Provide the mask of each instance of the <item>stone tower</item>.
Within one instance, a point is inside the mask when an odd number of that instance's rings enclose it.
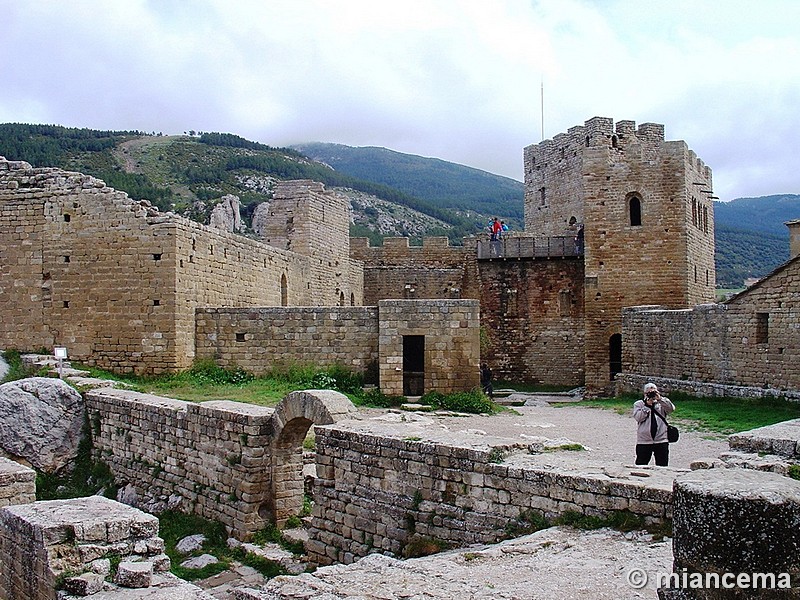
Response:
[[[526,232],[536,235],[561,235],[575,231],[578,225],[585,224],[584,286],[586,386],[592,394],[608,391],[615,375],[621,368],[621,308],[628,306],[651,304],[677,309],[714,301],[715,282],[712,172],[683,141],[664,141],[664,125],[645,123],[637,127],[633,121],[614,122],[609,118],[595,117],[551,139],[524,148]]]
[[[307,283],[311,297],[315,298],[323,305],[355,305],[357,297],[360,303],[362,283],[354,280],[350,275],[349,238],[349,204],[346,199],[326,190],[323,184],[309,180],[293,180],[276,183],[268,220],[264,229],[263,237],[266,244],[313,258],[318,267],[313,274],[309,274]]]

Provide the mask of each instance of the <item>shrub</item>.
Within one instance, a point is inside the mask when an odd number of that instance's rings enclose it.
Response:
[[[429,392],[423,395],[420,399],[420,403],[432,406],[435,408],[460,412],[482,414],[493,414],[499,411],[499,406],[480,391],[476,389],[469,392],[459,392],[448,394],[442,394],[438,392]]]

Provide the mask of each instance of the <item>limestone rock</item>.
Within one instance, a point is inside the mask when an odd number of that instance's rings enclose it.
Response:
[[[270,218],[270,202],[265,202],[258,205],[253,213],[251,226],[260,239],[263,239],[266,229],[267,224]]]
[[[215,228],[230,232],[239,232],[243,230],[240,212],[241,203],[237,196],[228,194],[222,197],[219,203],[213,208],[210,218],[210,225]]]
[[[81,596],[88,596],[96,593],[102,590],[104,585],[105,580],[104,576],[97,573],[84,573],[79,576],[67,578],[64,583],[65,588],[72,593]]]
[[[150,587],[152,581],[153,571],[153,564],[148,561],[138,562],[124,561],[119,564],[115,579],[115,583],[123,587],[132,588],[145,588]]]
[[[200,556],[191,558],[181,563],[181,567],[188,569],[201,569],[212,564],[216,564],[220,561],[212,555],[208,554],[204,554]]]
[[[182,538],[176,545],[176,551],[182,554],[189,554],[201,548],[206,539],[206,537],[202,534],[195,534]]]
[[[25,459],[38,469],[48,473],[55,473],[65,468],[76,458],[84,420],[84,401],[80,393],[59,379],[34,377],[0,385],[0,447],[11,454]]]

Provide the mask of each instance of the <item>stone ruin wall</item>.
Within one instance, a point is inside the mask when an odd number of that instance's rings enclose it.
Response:
[[[604,474],[586,475],[555,469],[544,469],[525,464],[524,456],[503,459],[514,447],[501,444],[476,448],[450,441],[410,440],[389,432],[374,433],[341,421],[332,427],[316,427],[317,453],[317,477],[315,481],[313,516],[307,548],[311,560],[319,564],[349,563],[372,552],[391,553],[398,556],[407,554],[415,541],[438,540],[452,547],[494,543],[508,537],[510,529],[521,526],[520,515],[532,509],[552,518],[569,511],[596,516],[608,516],[612,511],[629,510],[654,522],[671,518],[671,478],[661,485],[635,478],[613,480]]]
[[[123,488],[129,485],[135,490],[135,504],[154,512],[170,507],[220,522],[241,535],[251,534],[269,522],[274,510],[271,494],[271,458],[267,449],[270,445],[272,408],[223,401],[198,404],[131,392],[103,389],[85,393],[96,456],[110,467],[117,485]]]
[[[379,355],[378,342],[378,308],[372,307],[278,307],[242,309],[236,308],[199,308],[196,314],[196,357],[202,359],[212,359],[221,366],[239,367],[259,376],[272,369],[306,365],[325,366],[341,365],[358,372],[376,369]]]
[[[701,394],[711,384],[780,390],[800,392],[800,259],[794,259],[766,279],[724,304],[701,305],[687,310],[670,310],[657,306],[632,307],[623,310],[623,380],[627,388],[636,387],[642,378],[655,377],[674,380],[673,385],[688,385]]]
[[[361,264],[348,258],[346,242],[339,256],[310,257],[265,245],[260,242],[207,227],[169,213],[162,214],[145,202],[136,202],[94,178],[53,168],[32,169],[28,163],[0,160],[0,303],[3,307],[0,334],[8,347],[24,348],[66,346],[71,359],[121,372],[156,373],[189,367],[194,355],[194,309],[199,306],[335,305],[345,296],[347,303],[362,304]],[[333,223],[314,233],[317,246],[324,247],[338,239]]]

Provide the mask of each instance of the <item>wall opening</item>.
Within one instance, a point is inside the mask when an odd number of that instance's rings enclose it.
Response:
[[[286,275],[282,273],[281,278],[281,306],[288,306],[288,285]]]
[[[641,202],[640,198],[636,196],[631,196],[629,200],[629,220],[631,226],[642,226]]]
[[[622,372],[622,334],[615,334],[610,337],[609,344],[609,358],[610,380],[613,381],[618,373]]]
[[[424,392],[424,384],[425,344],[425,336],[419,335],[408,335],[403,337],[403,394],[407,396],[421,396]]]
[[[769,313],[756,313],[756,331],[755,340],[757,344],[767,344],[769,341]]]

